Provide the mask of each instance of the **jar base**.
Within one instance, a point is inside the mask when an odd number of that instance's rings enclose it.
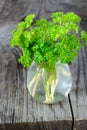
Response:
[[[57,92],[56,91],[53,97],[53,100],[52,98],[48,98],[46,99],[45,93],[37,92],[39,93],[35,93],[34,97],[31,95],[35,100],[41,102],[39,103],[52,104],[57,103],[63,101],[66,97],[66,96],[61,94]]]

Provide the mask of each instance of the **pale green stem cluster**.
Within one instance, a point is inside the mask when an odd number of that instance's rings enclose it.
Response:
[[[50,71],[46,73],[50,73],[43,76],[45,76],[45,80],[43,84],[44,86],[45,91],[45,95],[46,99],[45,99],[44,103],[51,104],[54,100],[54,96],[56,88],[58,82],[58,78],[56,73],[56,69],[54,68],[51,73],[51,71]],[[46,78],[47,78],[47,79],[46,80]]]
[[[58,78],[56,73],[56,69],[55,68],[49,71],[46,71],[45,68],[43,73],[43,68],[39,68],[38,72],[35,74],[28,87],[30,91],[30,89],[32,89],[32,95],[34,98],[36,90],[38,86],[40,79],[41,81],[41,75],[42,77],[42,83],[44,88],[45,94],[45,101],[43,103],[51,104],[54,100],[54,96],[56,88],[58,82]],[[32,86],[34,88],[31,88]]]
[[[28,87],[29,89],[30,90],[32,86],[33,85],[34,85],[33,90],[32,96],[34,97],[35,95],[36,90],[38,86],[38,84],[40,80],[42,69],[38,69],[40,70],[35,74]]]

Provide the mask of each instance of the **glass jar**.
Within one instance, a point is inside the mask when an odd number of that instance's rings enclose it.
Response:
[[[71,89],[72,85],[72,80],[70,70],[68,64],[62,64],[59,62],[56,63],[55,67],[47,70],[47,69],[40,66],[37,66],[34,61],[29,69],[28,68],[27,75],[27,86],[30,94],[33,98],[42,103],[50,104],[57,103],[59,101],[61,101],[67,96]]]

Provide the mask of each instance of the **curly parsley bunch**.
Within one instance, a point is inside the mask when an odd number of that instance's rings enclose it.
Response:
[[[19,63],[20,62],[25,66],[23,67],[28,67],[31,65],[32,61],[35,61],[37,65],[41,65],[44,67],[49,66],[47,67],[51,67],[51,68],[55,66],[56,62],[60,61],[62,63],[68,63],[75,59],[77,57],[78,53],[82,46],[81,42],[84,41],[87,45],[87,34],[85,31],[81,31],[79,24],[81,20],[81,18],[77,15],[72,12],[65,13],[63,12],[55,12],[57,13],[52,13],[51,17],[51,21],[46,20],[48,19],[43,18],[35,21],[33,20],[34,18],[34,14],[31,14],[26,17],[24,21],[19,23],[17,26],[17,27],[13,32],[11,42],[11,47],[18,46],[20,47],[22,51],[22,55],[19,59]],[[34,23],[32,22],[34,21]]]

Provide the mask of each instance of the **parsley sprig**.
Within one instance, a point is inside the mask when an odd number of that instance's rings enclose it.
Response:
[[[21,48],[22,52],[22,56],[19,58],[19,62],[20,62],[25,66],[23,67],[28,67],[31,65],[32,61],[35,61],[37,65],[41,65],[46,68],[46,67],[50,68],[54,67],[57,61],[59,61],[62,63],[68,63],[74,60],[78,55],[79,50],[83,47],[82,46],[81,42],[84,41],[87,46],[87,34],[85,31],[81,31],[79,24],[81,20],[80,16],[77,15],[72,12],[65,13],[63,12],[55,12],[57,13],[52,13],[51,17],[51,21],[49,21],[46,19],[45,18],[39,19],[35,21],[34,20],[34,14],[31,14],[27,16],[23,22],[20,22],[15,30],[13,30],[11,42],[11,46],[14,47],[14,46],[18,46]],[[32,22],[34,21],[34,23]]]

